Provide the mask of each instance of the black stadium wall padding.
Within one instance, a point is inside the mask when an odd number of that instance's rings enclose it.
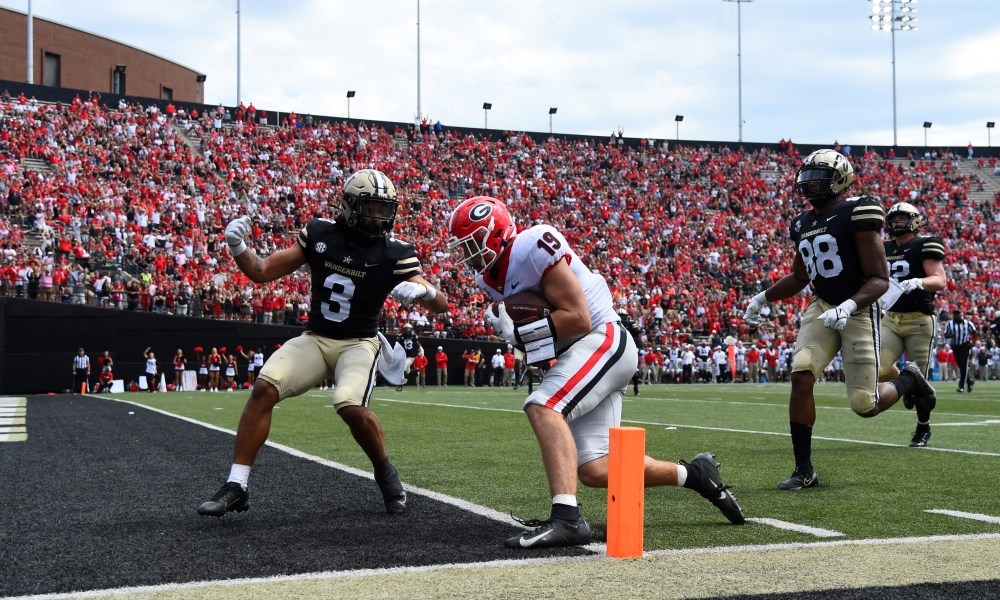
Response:
[[[303,329],[295,326],[254,324],[245,322],[186,317],[13,298],[0,298],[0,394],[33,394],[66,391],[73,387],[72,360],[82,346],[91,360],[91,385],[96,382],[99,370],[96,359],[108,349],[114,361],[114,377],[129,382],[137,379],[145,370],[144,349],[150,347],[155,353],[162,373],[166,374],[169,383],[173,377],[172,357],[180,347],[188,360],[188,369],[197,369],[194,348],[201,345],[207,353],[211,347],[226,347],[231,353],[239,344],[246,350],[263,346],[265,355],[269,357],[277,345],[301,334]],[[483,341],[420,337],[419,341],[428,356],[427,382],[428,386],[437,384],[434,354],[441,345],[449,357],[449,384],[461,385],[464,366],[462,355],[467,348],[478,347],[489,358],[501,344]],[[246,361],[239,356],[239,382],[245,378]],[[386,335],[390,342],[395,341],[395,335]],[[415,373],[411,372],[409,384],[413,382]]]

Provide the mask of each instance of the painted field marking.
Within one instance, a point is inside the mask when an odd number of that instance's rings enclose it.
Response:
[[[1000,524],[1000,517],[976,513],[972,513],[942,509],[930,509],[923,511],[928,513],[937,514],[985,522],[995,524]]]
[[[403,486],[406,491],[433,499],[456,507],[462,510],[506,524],[524,529],[529,529],[508,514],[458,498],[446,495],[435,491],[404,483]],[[265,444],[289,454],[369,480],[374,480],[373,473],[358,469],[317,456],[309,454],[288,446],[268,440]],[[103,396],[94,396],[105,400],[109,400],[138,407],[210,429],[236,436],[236,432],[228,429],[160,409],[118,398]]]
[[[975,422],[936,422],[933,424],[937,427],[938,426],[974,426],[987,425],[1000,424],[1000,419],[990,419],[985,421]]]
[[[0,397],[0,443],[9,442],[22,442],[27,440],[26,417],[26,397],[6,397]]]
[[[747,518],[745,521],[766,525],[780,529],[802,533],[821,538],[843,537],[847,534],[831,530],[803,525],[776,519],[768,518]]]
[[[452,571],[462,571],[487,567],[536,566],[551,564],[565,564],[597,562],[611,560],[604,554],[594,554],[587,556],[539,558],[520,558],[516,559],[401,567],[316,572],[258,578],[215,580],[131,587],[18,597],[10,600],[82,599],[86,598],[128,596],[142,594],[200,590],[207,588],[225,589],[267,584],[377,577],[404,574],[422,574]],[[854,547],[972,541],[1000,539],[1000,533],[994,534],[967,534],[918,537],[823,541],[758,545],[726,546],[656,550],[643,553],[645,557],[711,555],[753,552],[763,554],[777,551],[832,547]]]
[[[622,424],[640,425],[669,428],[702,430],[744,434],[789,437],[789,432],[777,432],[679,424],[642,421],[622,419]],[[393,398],[381,397],[377,401],[389,403],[411,404],[471,410],[479,410],[522,414],[524,410],[461,405],[455,404],[405,400]],[[812,440],[819,440],[886,447],[907,448],[909,444],[905,444],[820,436],[813,436]],[[950,449],[932,446],[919,449],[923,451],[933,451],[981,456],[1000,457],[1000,453],[969,450]],[[935,422],[935,427],[942,424]]]

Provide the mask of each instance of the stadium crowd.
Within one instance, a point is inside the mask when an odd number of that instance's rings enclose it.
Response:
[[[791,143],[753,151],[716,147],[674,145],[648,140],[629,146],[614,138],[588,141],[553,137],[541,143],[526,134],[506,133],[499,139],[452,132],[441,126],[389,131],[379,126],[303,118],[291,113],[280,126],[265,126],[242,106],[232,120],[222,106],[202,112],[126,103],[105,107],[98,96],[52,105],[3,93],[0,106],[0,294],[199,317],[300,325],[308,310],[308,277],[301,272],[266,286],[251,286],[223,249],[224,224],[243,213],[255,216],[254,245],[262,255],[287,246],[310,217],[336,217],[343,175],[368,166],[384,171],[402,192],[404,217],[398,236],[414,243],[428,271],[425,276],[451,299],[449,311],[437,317],[386,302],[383,330],[396,333],[408,322],[425,336],[488,339],[481,317],[485,299],[446,248],[445,218],[460,199],[482,194],[501,198],[530,222],[549,222],[565,233],[584,260],[608,279],[619,307],[628,310],[641,331],[641,343],[650,349],[728,337],[769,345],[792,344],[805,296],[773,306],[762,328],[749,332],[741,318],[746,301],[786,272],[793,255],[786,227],[803,205],[792,185],[801,156]],[[850,156],[860,180],[852,192],[879,195],[887,207],[903,199],[918,206],[929,222],[924,232],[942,236],[948,247],[948,292],[938,295],[937,313],[947,315],[957,307],[987,330],[1000,302],[1000,199],[972,204],[968,193],[980,184],[961,173],[954,157],[881,156],[871,151]],[[976,161],[985,177],[1000,173],[994,156]]]

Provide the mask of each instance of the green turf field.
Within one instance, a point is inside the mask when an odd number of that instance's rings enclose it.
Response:
[[[779,492],[775,485],[791,473],[793,466],[787,416],[788,384],[661,386],[643,386],[639,397],[626,396],[622,424],[646,428],[647,454],[667,460],[689,459],[702,450],[714,452],[748,517],[771,519],[845,534],[833,540],[998,532],[1000,524],[924,512],[933,509],[1000,516],[1000,504],[995,495],[1000,465],[1000,382],[979,382],[973,394],[957,394],[951,382],[938,385],[938,409],[934,412],[931,449],[907,448],[916,417],[901,404],[874,419],[862,419],[849,410],[843,384],[818,384],[816,393],[818,412],[813,444],[813,461],[824,486],[797,492]],[[548,514],[548,493],[537,445],[520,407],[526,391],[457,387],[406,388],[401,393],[384,387],[375,390],[371,404],[382,420],[392,457],[404,482],[522,517],[545,518]],[[732,545],[818,541],[816,535],[754,523],[733,527],[711,505],[687,489],[661,488],[646,490],[645,550]],[[330,405],[329,392],[317,391],[281,402],[275,410],[270,439],[320,457],[369,471],[370,465]],[[235,431],[248,392],[129,394],[115,396]],[[606,490],[581,488],[579,496],[586,517],[601,528],[606,519]],[[204,468],[221,478],[228,473],[229,464],[206,464]]]

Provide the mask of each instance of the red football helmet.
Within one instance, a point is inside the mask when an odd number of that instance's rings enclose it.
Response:
[[[465,264],[478,273],[483,273],[495,264],[506,245],[510,243],[516,235],[516,228],[505,204],[497,199],[485,196],[477,196],[464,201],[453,212],[449,220],[449,232],[451,236],[448,246],[450,250],[458,249],[461,253],[460,264]]]

